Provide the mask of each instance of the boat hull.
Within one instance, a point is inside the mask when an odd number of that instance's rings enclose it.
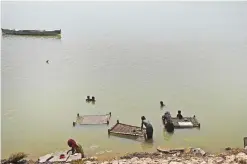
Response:
[[[2,29],[2,34],[11,35],[24,35],[39,36],[54,36],[59,35],[61,34],[61,30],[54,30],[50,31],[44,30],[16,30],[6,29]]]

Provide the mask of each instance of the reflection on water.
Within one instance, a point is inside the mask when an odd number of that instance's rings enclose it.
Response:
[[[169,141],[172,137],[174,133],[174,132],[171,133],[166,131],[164,127],[163,133],[164,139],[167,141]]]
[[[147,140],[147,141],[141,143],[141,147],[143,151],[149,151],[153,149],[154,147],[154,141],[152,138],[151,140]]]
[[[144,142],[144,136],[143,138],[138,136],[128,135],[118,134],[110,133],[112,134],[108,135],[108,138],[115,137],[125,139],[129,140],[127,139],[139,142]]]
[[[36,39],[56,39],[60,40],[62,37],[61,35],[51,36],[45,36],[39,35],[41,36],[29,35],[14,35],[2,34],[3,39],[4,38],[15,39],[23,39],[21,38],[29,39],[27,38]]]

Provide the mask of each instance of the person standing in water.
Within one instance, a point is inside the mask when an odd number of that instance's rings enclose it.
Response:
[[[67,154],[71,151],[72,151],[72,154],[76,153],[80,153],[81,154],[81,158],[84,158],[85,157],[84,154],[83,150],[81,145],[76,143],[75,140],[71,139],[70,138],[67,142],[68,146],[71,147],[71,150],[68,151]]]
[[[145,116],[142,116],[141,118],[142,122],[141,127],[141,131],[143,128],[143,124],[145,126],[146,130],[146,136],[147,140],[154,138],[153,137],[153,127],[150,122],[146,120]]]
[[[165,107],[165,103],[164,105],[163,101],[160,101],[160,106],[161,108]]]
[[[170,133],[174,132],[174,125],[172,121],[170,112],[168,111],[166,112],[165,113],[162,117],[163,122],[165,126],[165,129],[168,130],[166,131]]]
[[[182,119],[183,119],[183,117],[180,110],[178,110],[177,118]]]
[[[91,100],[89,95],[88,97],[87,95],[86,102],[90,102]]]
[[[165,125],[167,121],[168,123],[171,119],[171,115],[169,111],[166,111],[164,115],[162,117],[163,122]]]

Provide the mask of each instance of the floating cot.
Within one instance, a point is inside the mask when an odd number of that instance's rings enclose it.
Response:
[[[117,122],[112,128],[108,129],[108,135],[113,135],[121,137],[121,136],[128,137],[133,137],[135,138],[144,137],[146,129],[144,127],[142,131],[141,128],[141,127],[125,124],[119,122],[119,120],[117,120]]]
[[[73,126],[78,125],[94,125],[107,124],[108,126],[109,122],[109,121],[111,117],[111,111],[109,114],[101,115],[87,115],[79,116],[81,115],[77,114],[76,120],[77,121],[73,122]]]
[[[183,128],[200,128],[200,124],[196,118],[195,116],[191,117],[184,117],[181,119],[180,119],[176,117],[172,117],[171,119],[174,125],[174,128],[180,129]]]

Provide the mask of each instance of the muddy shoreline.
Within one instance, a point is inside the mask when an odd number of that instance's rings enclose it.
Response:
[[[136,164],[140,164],[144,163],[149,164],[176,164],[188,164],[192,163],[195,164],[199,163],[204,164],[208,163],[213,164],[221,163],[222,164],[239,164],[237,163],[247,164],[247,149],[239,148],[226,148],[225,151],[218,153],[209,153],[199,148],[187,148],[183,149],[179,149],[161,150],[153,152],[138,152],[127,154],[122,156],[105,158],[101,159],[102,158],[93,157],[83,158],[85,159],[69,162],[66,163],[77,164],[81,163],[90,164],[132,164],[130,163]],[[38,163],[38,161],[30,160],[26,159],[21,162],[17,162],[20,163],[27,164],[31,164]],[[5,164],[9,163],[5,160],[2,160],[0,163]],[[49,161],[45,163],[50,163]],[[59,163],[58,161],[54,163]],[[67,162],[62,162],[65,163]]]
[[[79,161],[76,163],[95,164],[208,164],[206,163],[213,164],[219,164],[217,163],[226,164],[239,164],[237,163],[247,164],[247,150],[245,149],[237,148],[231,149],[233,148],[228,148],[223,152],[216,154],[210,154],[199,148],[187,148],[182,150],[168,151],[162,152],[158,151],[151,153],[143,152],[139,152],[128,154],[125,155],[118,158],[103,161],[97,160],[93,161],[89,160]]]

